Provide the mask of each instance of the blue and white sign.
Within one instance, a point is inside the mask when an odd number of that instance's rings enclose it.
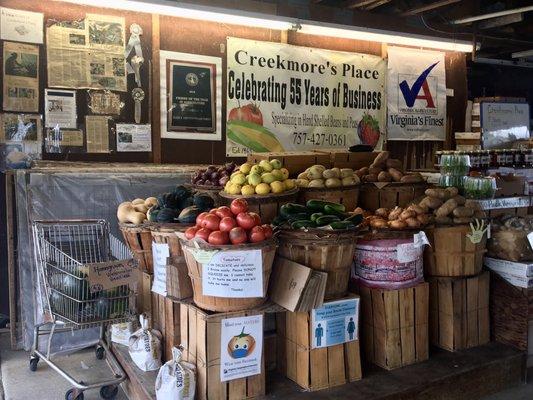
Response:
[[[321,308],[313,309],[311,317],[312,329],[312,348],[321,348],[358,340],[359,298],[352,298],[324,303]]]

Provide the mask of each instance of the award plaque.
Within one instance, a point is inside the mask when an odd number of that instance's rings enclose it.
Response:
[[[168,101],[167,108],[167,130],[170,131],[213,134],[217,130],[216,121],[216,64],[201,63],[173,60],[167,60],[167,97]]]

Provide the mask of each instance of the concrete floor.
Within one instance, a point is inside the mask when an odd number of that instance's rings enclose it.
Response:
[[[21,351],[11,351],[9,345],[9,335],[5,333],[0,333],[0,400],[38,399],[43,400],[60,400],[64,398],[65,393],[70,387],[67,382],[44,363],[40,361],[36,372],[29,371],[28,353]],[[111,372],[105,361],[95,359],[93,349],[87,349],[58,359],[59,363],[67,369],[75,377],[84,379],[88,381],[109,377]],[[488,397],[482,400],[533,400],[533,377],[529,379],[529,383],[518,386]],[[85,400],[100,399],[98,391],[94,390],[85,393]],[[124,393],[120,390],[116,400],[126,400]]]

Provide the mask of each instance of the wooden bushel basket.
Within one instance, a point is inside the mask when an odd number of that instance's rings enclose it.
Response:
[[[282,230],[279,235],[279,242],[278,255],[311,268],[328,274],[324,300],[336,299],[343,296],[347,293],[350,273],[356,246],[356,239],[357,231],[344,230],[340,231],[313,229],[315,230]]]
[[[164,243],[169,245],[169,257],[166,272],[166,283],[167,295],[174,298],[179,299],[187,298],[192,296],[192,286],[187,273],[187,269],[185,260],[179,239],[175,232],[183,232],[189,227],[193,226],[193,224],[169,223],[165,224],[159,224],[152,226],[151,233],[153,242],[158,243]]]
[[[384,187],[379,188],[373,183],[366,183],[361,186],[359,198],[359,206],[364,209],[370,211],[374,211],[379,208],[387,208],[392,209],[397,206],[402,207],[408,206],[410,203],[423,196],[428,186],[424,181],[420,183],[387,183]]]
[[[123,235],[126,244],[134,254],[136,260],[138,261],[140,269],[143,272],[153,273],[152,242],[151,228],[152,224],[148,223],[137,225],[126,223],[119,223],[119,227]]]
[[[220,246],[202,245],[202,249],[217,250],[221,252],[235,250],[253,250],[260,249],[262,257],[263,293],[263,297],[245,298],[235,298],[204,295],[203,293],[202,276],[204,264],[197,261],[192,253],[194,242],[182,240],[182,246],[192,284],[194,304],[203,309],[218,312],[228,312],[248,310],[259,306],[266,302],[268,286],[273,263],[275,256],[277,245],[275,239],[270,239],[259,243],[239,245],[226,245]]]
[[[348,211],[352,211],[357,207],[360,189],[360,185],[349,186],[336,188],[299,188],[298,198],[298,202],[304,204],[309,200],[314,199],[343,204]]]
[[[229,206],[234,199],[241,198],[246,200],[248,204],[248,211],[256,213],[260,215],[263,224],[270,224],[278,214],[281,206],[288,203],[293,203],[297,201],[298,189],[296,188],[280,194],[256,195],[250,196],[230,195],[221,190],[220,195],[222,203]]]
[[[484,234],[480,243],[475,244],[471,242],[467,235],[471,233],[471,229],[469,225],[460,225],[458,226],[434,227],[425,230],[431,246],[426,246],[424,254],[424,266],[426,275],[430,276],[451,277],[464,277],[477,275],[481,272],[483,264],[483,257],[486,251],[486,234]]]

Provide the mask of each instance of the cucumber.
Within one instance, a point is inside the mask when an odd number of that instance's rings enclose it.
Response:
[[[291,227],[293,229],[297,229],[311,227],[316,227],[316,225],[313,221],[307,220],[300,220],[292,222]]]
[[[363,220],[363,215],[361,214],[356,214],[349,216],[350,217],[344,219],[344,221],[352,222],[355,225],[359,225]]]
[[[329,206],[341,213],[345,212],[345,206],[341,204],[330,202],[319,200],[312,199],[307,201],[306,205],[308,209],[315,210],[318,212],[324,211],[325,207],[325,206]]]
[[[315,213],[312,213],[310,217],[311,221],[316,222],[316,219],[324,215],[323,213],[319,212]]]
[[[287,220],[291,222],[299,220],[309,220],[310,218],[309,214],[304,212],[302,213],[298,213],[289,215],[287,219]]]
[[[347,215],[345,212],[339,211],[339,209],[330,205],[325,205],[324,208],[324,213],[328,215],[334,215],[339,217],[343,219],[347,217]]]
[[[281,207],[285,207],[286,206],[291,213],[301,213],[308,212],[308,210],[306,206],[300,204],[292,203],[288,203]]]
[[[330,227],[335,230],[343,230],[348,229],[355,228],[355,226],[352,222],[348,221],[337,221],[329,224]]]
[[[315,222],[317,226],[323,226],[328,225],[334,222],[338,222],[340,221],[339,217],[331,215],[325,215],[318,218],[317,218]]]

